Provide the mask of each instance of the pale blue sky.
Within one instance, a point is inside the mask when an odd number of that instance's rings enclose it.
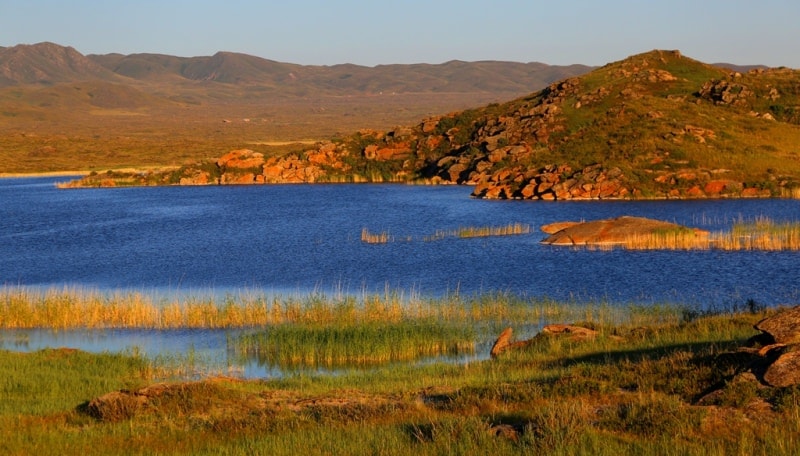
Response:
[[[284,62],[327,65],[341,63],[369,65],[396,63],[439,63],[454,59],[469,61],[483,60],[538,61],[551,64],[580,64],[600,65],[653,49],[679,49],[687,56],[709,63],[761,64],[800,68],[800,0],[673,0],[669,1],[623,0],[480,0],[407,0],[403,1],[321,0],[253,1],[239,0],[0,0],[0,47],[49,41],[73,47],[85,54],[150,52],[182,56],[211,55],[220,50],[246,53]]]

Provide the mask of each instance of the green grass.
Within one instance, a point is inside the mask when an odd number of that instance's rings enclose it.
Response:
[[[158,371],[150,360],[123,355],[89,354],[68,350],[48,350],[27,354],[0,352],[0,448],[7,454],[394,454],[689,454],[798,454],[800,441],[800,387],[770,388],[738,380],[747,369],[748,355],[734,352],[756,333],[752,325],[774,311],[751,305],[745,312],[722,310],[696,312],[677,306],[631,306],[623,308],[520,300],[499,295],[417,304],[419,321],[413,324],[382,307],[363,325],[355,324],[366,316],[359,305],[315,298],[306,300],[306,318],[280,325],[244,341],[284,356],[296,348],[385,344],[367,351],[378,353],[443,335],[448,340],[460,340],[465,321],[487,329],[511,324],[523,339],[532,336],[519,329],[551,322],[571,322],[593,327],[599,334],[594,340],[575,340],[556,336],[540,337],[521,350],[506,353],[496,359],[458,364],[445,362],[373,364],[367,369],[347,368],[332,376],[301,371],[271,381],[211,379],[195,382],[173,381],[121,397],[144,401],[121,415],[97,414],[87,402],[111,391],[138,389],[154,382]],[[710,405],[698,405],[698,399],[716,388],[721,390]]]
[[[244,336],[233,342],[234,352],[248,358],[254,357],[261,363],[286,370],[295,368],[320,367],[332,368],[375,365],[401,361],[412,361],[420,358],[473,353],[475,349],[475,330],[470,326],[459,326],[435,321],[423,322],[412,321],[400,323],[374,323],[351,325],[344,324],[315,326],[295,325],[280,325],[257,333]]]

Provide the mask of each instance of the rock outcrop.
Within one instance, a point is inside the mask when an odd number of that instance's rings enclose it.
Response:
[[[795,387],[800,384],[800,305],[792,308],[780,310],[775,314],[757,323],[754,328],[762,332],[751,338],[746,346],[740,348],[736,351],[717,355],[718,362],[729,369],[733,367],[736,373],[719,388],[705,394],[696,402],[700,405],[710,405],[716,403],[718,398],[725,395],[725,389],[729,386],[734,388],[743,383],[750,383],[756,389]]]
[[[767,384],[774,387],[784,387],[800,384],[800,305],[765,319],[755,325],[755,329],[762,331],[762,335],[756,336],[755,341],[766,343],[759,349],[758,353],[767,359],[768,364],[763,373],[763,381]]]
[[[643,236],[661,232],[679,231],[693,232],[696,237],[709,236],[707,231],[685,227],[677,224],[640,217],[623,216],[618,218],[583,222],[559,222],[543,226],[542,231],[551,235],[540,242],[545,244],[570,246],[587,245],[621,244],[636,236]]]

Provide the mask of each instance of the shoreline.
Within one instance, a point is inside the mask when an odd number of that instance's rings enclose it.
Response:
[[[14,178],[37,177],[58,177],[81,176],[86,176],[90,174],[90,171],[51,171],[47,172],[32,172],[6,173],[4,172],[0,173],[0,179],[7,178]]]

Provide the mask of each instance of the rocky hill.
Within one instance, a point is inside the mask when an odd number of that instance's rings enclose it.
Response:
[[[741,73],[704,64],[673,51],[656,50],[609,64],[580,77],[568,78],[529,95],[504,103],[424,119],[417,124],[384,131],[366,130],[276,158],[245,150],[232,151],[215,162],[183,167],[170,172],[122,176],[96,175],[86,179],[79,185],[136,184],[274,183],[366,181],[371,182],[418,182],[474,185],[474,197],[561,200],[565,199],[746,197],[786,195],[796,191],[800,175],[800,72],[789,69],[757,69]]]

